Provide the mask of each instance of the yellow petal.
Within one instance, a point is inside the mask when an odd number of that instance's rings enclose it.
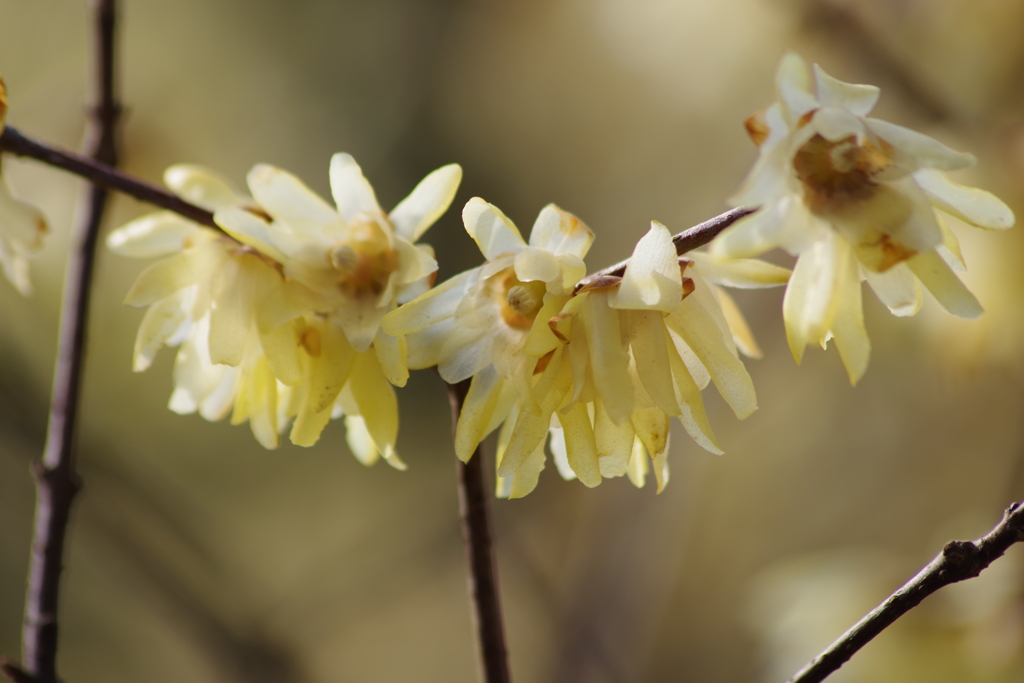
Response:
[[[289,258],[276,246],[272,232],[273,228],[265,221],[248,211],[233,207],[217,211],[214,215],[215,222],[238,241],[281,263],[285,263]]]
[[[395,336],[406,335],[423,329],[442,320],[454,316],[459,303],[465,298],[468,286],[472,284],[479,269],[473,269],[459,274],[432,289],[425,294],[401,306],[385,315],[381,322],[381,328],[385,333]]]
[[[667,415],[678,415],[679,411],[673,387],[671,373],[666,371],[669,366],[669,357],[666,342],[664,320],[659,313],[648,311],[624,311],[623,323],[630,328],[628,335],[635,369],[638,377],[644,388],[657,407]]]
[[[402,387],[406,384],[409,374],[407,364],[407,350],[405,337],[394,337],[378,330],[373,346],[382,369],[389,382],[395,386]]]
[[[608,304],[614,308],[639,310],[643,309],[670,312],[676,308],[682,298],[681,274],[678,259],[671,235],[665,226],[654,220],[648,233],[637,243],[619,287],[611,292]]]
[[[141,372],[149,368],[158,350],[188,321],[188,305],[191,292],[187,289],[182,289],[169,297],[158,302],[148,309],[140,325],[135,342],[133,372]]]
[[[288,322],[272,330],[264,331],[260,330],[259,335],[261,347],[276,378],[284,384],[293,386],[298,384],[302,381],[301,367],[299,355],[299,335],[295,323]]]
[[[750,358],[761,359],[763,355],[741,311],[733,299],[724,289],[715,287],[715,292],[725,318],[731,332],[733,340],[743,354]]]
[[[503,254],[516,253],[526,246],[517,228],[498,208],[478,197],[473,197],[463,209],[463,219],[466,230],[475,241],[486,259],[490,261]]]
[[[876,104],[880,94],[880,90],[877,86],[846,83],[834,78],[828,74],[815,63],[813,68],[818,99],[823,106],[830,106],[841,107],[848,110],[858,116],[866,116]]]
[[[921,169],[913,174],[914,181],[919,185],[934,206],[972,225],[983,228],[997,230],[1008,229],[1014,225],[1015,219],[1013,212],[1007,205],[992,194],[983,190],[964,186],[952,181],[942,172],[934,169]]]
[[[717,454],[723,453],[714,435],[703,404],[700,390],[670,339],[668,345],[671,372],[677,401],[680,409],[679,418],[686,431],[697,444],[710,452]]]
[[[249,203],[248,198],[239,193],[229,181],[217,174],[201,166],[189,164],[176,164],[166,169],[163,176],[164,182],[175,194],[192,203],[212,211],[227,207]]]
[[[323,223],[337,222],[339,216],[328,204],[305,185],[301,180],[284,170],[265,164],[258,164],[250,171],[247,177],[249,187],[257,203],[273,217],[287,221],[295,219]]]
[[[460,413],[455,435],[455,449],[457,457],[464,462],[468,462],[478,446],[488,433],[487,429],[492,423],[492,418],[503,392],[505,383],[492,367],[488,367],[473,377],[469,390]]]
[[[359,415],[365,420],[367,430],[378,450],[392,466],[398,469],[405,469],[405,465],[393,454],[398,430],[398,412],[397,399],[393,388],[385,377],[375,354],[371,351],[358,354],[352,368],[349,383],[350,390],[359,410]]]
[[[330,181],[332,194],[338,209],[344,219],[350,223],[360,212],[377,216],[383,214],[376,199],[373,189],[362,173],[361,169],[352,156],[345,153],[338,153],[332,156],[330,164]]]
[[[196,224],[183,218],[179,215],[169,211],[162,211],[140,217],[113,231],[108,235],[106,243],[108,248],[119,255],[134,258],[148,258],[175,253],[184,249],[187,240],[192,234],[202,230]]]
[[[573,471],[583,484],[591,488],[601,484],[601,476],[595,437],[586,406],[577,402],[568,412],[558,412],[558,419],[563,429],[568,462]]]
[[[620,424],[614,423],[608,416],[599,397],[594,403],[594,433],[595,445],[599,461],[600,473],[602,477],[616,477],[625,475],[631,455],[635,432],[631,423],[627,420]]]
[[[907,261],[907,265],[945,310],[959,317],[973,319],[981,315],[983,309],[978,301],[935,250],[916,255]]]
[[[188,250],[152,265],[142,272],[127,296],[125,302],[128,306],[139,307],[149,305],[197,282],[200,278],[207,277],[214,271],[218,247],[214,245],[203,245],[196,248]]]
[[[906,263],[900,263],[883,273],[877,273],[864,269],[867,283],[893,314],[902,317],[915,315],[920,309],[923,299],[921,291],[916,279]]]
[[[592,231],[574,216],[560,209],[553,204],[549,204],[541,211],[532,228],[529,244],[557,255],[573,255],[581,259],[586,255],[594,239]]]
[[[355,415],[345,415],[344,420],[346,432],[346,441],[352,454],[365,466],[370,466],[376,463],[380,456],[379,452],[367,428],[365,420],[361,416]]]
[[[614,422],[619,424],[628,419],[633,407],[633,400],[627,368],[629,361],[628,353],[622,339],[620,327],[619,312],[609,307],[606,292],[599,290],[585,293],[586,300],[580,316],[584,325],[595,385],[609,415]]]
[[[462,178],[462,168],[457,164],[449,164],[434,171],[424,178],[409,195],[398,204],[389,216],[398,236],[414,243],[449,207],[456,193]]]

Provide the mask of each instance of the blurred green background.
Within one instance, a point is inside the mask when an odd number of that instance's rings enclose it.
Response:
[[[772,74],[782,51],[793,48],[840,79],[882,86],[878,116],[924,131],[980,160],[957,180],[989,189],[1024,213],[1024,2],[1017,0],[202,0],[122,1],[123,168],[154,182],[172,162],[203,163],[238,180],[257,161],[288,168],[326,196],[329,155],[350,151],[389,208],[431,169],[456,160],[466,169],[456,208],[476,194],[498,205],[526,231],[541,207],[552,200],[587,223],[599,237],[587,261],[593,270],[626,256],[654,218],[677,231],[720,212],[756,155],[741,126],[749,112],[773,98]],[[521,682],[782,681],[925,563],[950,538],[982,535],[1024,491],[1022,353],[1024,346],[1024,230],[961,234],[971,286],[988,311],[979,322],[954,320],[929,299],[916,319],[895,319],[869,294],[864,297],[874,356],[865,379],[851,390],[835,350],[811,352],[798,368],[785,347],[779,290],[737,293],[766,355],[749,363],[762,409],[740,423],[711,389],[705,395],[725,456],[711,456],[678,432],[673,443],[671,484],[662,496],[615,479],[594,490],[560,479],[551,465],[529,498],[493,505],[513,673]],[[70,683],[474,681],[476,665],[460,535],[446,398],[435,374],[418,372],[401,393],[400,451],[410,471],[362,467],[348,454],[339,423],[313,449],[262,450],[247,430],[167,411],[173,350],[142,375],[131,374],[130,354],[141,313],[120,303],[144,263],[99,254],[78,460],[86,487],[74,511],[64,588],[60,667]],[[34,493],[27,465],[42,445],[68,231],[83,184],[37,163],[4,158],[4,177],[51,219],[51,236],[32,270],[37,293],[25,300],[0,282],[0,650],[17,656]],[[1015,551],[981,579],[933,598],[871,645],[833,680],[852,682],[1008,682],[1024,680],[1024,555]],[[9,90],[9,122],[24,132],[72,149],[80,146],[88,79],[86,6],[81,0],[0,0],[0,68]],[[426,236],[438,250],[442,278],[479,263],[454,208]],[[106,230],[149,210],[118,196]]]

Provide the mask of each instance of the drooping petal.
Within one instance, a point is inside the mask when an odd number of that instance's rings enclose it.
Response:
[[[738,306],[733,299],[724,289],[716,287],[715,292],[725,318],[732,335],[733,340],[739,351],[749,358],[759,359],[764,356],[756,341],[751,330]]]
[[[187,288],[179,291],[151,306],[146,312],[141,323],[136,337],[133,364],[133,372],[144,372],[151,364],[157,352],[188,320],[189,300],[195,294]]]
[[[942,242],[935,248],[942,257],[950,266],[953,270],[962,272],[966,271],[966,266],[959,242],[948,223],[949,215],[937,210],[936,213],[936,219],[942,232]]]
[[[799,256],[784,297],[783,311],[789,345],[796,361],[800,362],[806,345],[813,343],[820,344],[830,329],[840,302],[837,294],[842,291],[842,284],[845,278],[856,277],[855,273],[848,273],[846,253],[851,248],[839,235],[832,235],[827,239],[818,242]]]
[[[714,435],[704,407],[699,387],[684,363],[670,337],[667,344],[669,356],[669,367],[671,372],[676,398],[679,408],[679,418],[685,429],[698,445],[712,453],[719,454],[723,453]]]
[[[977,299],[966,287],[935,250],[915,256],[907,262],[909,268],[947,311],[961,318],[974,319],[983,314],[983,309]]]
[[[366,421],[359,415],[345,415],[344,419],[346,435],[346,441],[353,456],[365,466],[371,466],[379,460],[380,454],[366,425]]]
[[[473,376],[492,363],[493,332],[486,327],[474,328],[456,327],[445,341],[438,362],[438,372],[446,382],[453,384]]]
[[[463,219],[466,230],[476,242],[481,252],[488,261],[492,261],[500,255],[510,253],[518,253],[526,244],[515,226],[498,208],[478,197],[473,197],[463,209]]]
[[[407,343],[405,337],[395,337],[378,330],[377,334],[374,339],[373,346],[379,362],[385,376],[392,385],[400,387],[405,386],[409,375],[407,363]]]
[[[395,229],[396,235],[412,243],[416,242],[419,238],[449,207],[456,193],[462,178],[462,168],[457,164],[449,164],[438,169],[427,175],[406,198],[401,201],[390,214],[389,218]]]
[[[558,412],[558,419],[563,428],[567,459],[572,470],[583,484],[591,488],[601,484],[601,477],[597,451],[593,429],[586,405],[577,402],[573,407],[566,412]]]
[[[605,411],[602,400],[598,396],[594,402],[594,436],[601,476],[606,478],[623,476],[626,472],[631,454],[635,433],[630,421],[624,421],[620,424],[614,423]]]
[[[873,108],[877,102],[881,91],[877,86],[847,83],[834,78],[828,74],[815,63],[813,68],[817,90],[818,99],[822,106],[832,106],[845,108],[857,116],[866,116]]]
[[[664,320],[658,312],[646,311],[623,311],[623,325],[628,327],[628,336],[636,374],[657,408],[667,415],[679,415],[679,410],[673,387],[671,373],[665,371],[669,366],[669,357],[666,345]]]
[[[594,239],[593,232],[576,217],[562,210],[553,204],[548,204],[539,214],[531,230],[529,244],[534,247],[546,250],[556,255],[572,255],[581,259],[585,257]]]
[[[867,282],[882,303],[886,305],[893,314],[900,317],[913,316],[919,311],[923,300],[921,292],[916,279],[905,263],[900,263],[883,273],[876,273],[866,269],[863,271]]]
[[[943,172],[930,168],[923,168],[913,173],[913,179],[925,193],[932,205],[972,225],[983,228],[997,230],[1009,229],[1015,222],[1014,214],[1008,206],[992,194],[986,191],[961,185],[952,181]]]
[[[353,398],[359,409],[358,413],[365,421],[367,430],[378,450],[388,463],[397,469],[404,470],[407,466],[396,456],[394,448],[397,437],[398,425],[398,412],[397,399],[393,388],[384,375],[373,351],[358,354],[353,365],[348,386]]]
[[[467,463],[479,444],[488,434],[487,428],[492,424],[492,417],[502,395],[505,383],[493,368],[489,366],[474,376],[460,413],[455,436],[455,449],[457,457]]]
[[[140,274],[126,298],[125,303],[130,306],[137,307],[149,305],[197,282],[199,278],[208,276],[209,272],[214,272],[214,265],[219,254],[216,246],[203,245],[197,248],[187,250],[150,266]]]
[[[276,378],[286,385],[294,386],[299,384],[302,380],[301,365],[299,351],[300,340],[296,324],[290,322],[270,330],[258,330],[261,347],[271,370]]]
[[[619,287],[611,292],[608,299],[609,305],[614,308],[640,310],[659,310],[667,313],[675,309],[682,298],[681,273],[675,248],[669,230],[663,225],[654,220],[648,233],[637,243]]]
[[[866,371],[870,354],[870,343],[864,323],[862,299],[862,288],[858,277],[846,277],[839,284],[839,289],[836,294],[839,304],[830,329],[852,385],[856,384]],[[849,272],[856,273],[857,267],[853,253],[848,251],[844,257],[849,260],[846,268]]]
[[[581,314],[585,330],[593,375],[596,388],[605,403],[605,408],[616,425],[628,419],[633,407],[633,397],[628,389],[631,385],[628,373],[629,355],[623,342],[620,326],[619,312],[609,307],[607,291],[598,290],[585,293],[586,299]]]

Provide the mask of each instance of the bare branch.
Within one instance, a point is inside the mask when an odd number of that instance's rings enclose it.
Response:
[[[479,445],[468,463],[458,462],[460,512],[470,571],[470,589],[474,606],[474,621],[476,626],[485,683],[510,683],[511,677],[509,668],[496,566],[493,549],[487,502],[487,488],[483,471],[481,450]],[[465,380],[457,384],[446,384],[451,406],[453,435],[460,416],[462,407],[469,390],[470,380]]]
[[[1003,555],[1009,547],[1024,540],[1024,505],[1015,502],[1005,511],[1002,521],[984,537],[975,541],[954,541],[947,544],[939,555],[908,582],[846,632],[828,648],[795,675],[788,683],[818,683],[842,666],[854,654],[904,614],[916,606],[925,598],[945,586],[977,576],[994,561]]]
[[[22,669],[19,665],[4,658],[0,657],[0,671],[13,683],[36,683],[36,679]]]
[[[85,335],[95,248],[108,196],[105,189],[92,185],[87,188],[87,195],[71,237],[72,247],[67,266],[59,339],[47,437],[42,459],[32,467],[37,481],[37,499],[23,634],[23,659],[25,671],[38,683],[57,683],[58,603],[65,542],[72,502],[80,486],[74,463],[74,440],[77,422],[81,379],[85,353]],[[114,68],[116,0],[92,0],[95,37],[94,77],[95,103],[91,110],[85,146],[90,156],[98,162],[111,166],[117,163],[115,127],[121,109],[114,96]]]
[[[690,228],[672,237],[678,255],[682,255],[707,244],[720,233],[740,219],[754,213],[759,209],[735,208]],[[608,276],[620,277],[625,273],[629,260],[627,259],[601,270],[582,279],[574,288],[575,293],[590,283]]]
[[[0,136],[0,151],[36,160],[82,177],[99,187],[124,193],[137,199],[177,213],[192,221],[217,230],[222,230],[213,220],[213,215],[210,211],[190,203],[164,189],[119,171],[102,161],[59,149],[27,137],[8,125]]]

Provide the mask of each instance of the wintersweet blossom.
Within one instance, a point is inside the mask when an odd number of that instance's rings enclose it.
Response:
[[[118,254],[139,258],[170,256],[142,272],[125,301],[132,306],[149,306],[136,337],[133,370],[145,371],[164,344],[180,344],[174,367],[174,388],[169,407],[180,414],[198,413],[208,420],[220,420],[230,412],[233,425],[248,420],[256,439],[268,449],[278,446],[281,421],[277,395],[281,383],[299,383],[299,329],[293,322],[273,329],[256,325],[262,302],[284,282],[279,266],[262,255],[215,231],[195,224],[169,211],[142,216],[110,234],[106,244]],[[253,200],[235,191],[228,182],[203,168],[181,165],[168,168],[164,182],[179,195],[209,210],[230,206],[247,206],[257,211]]]
[[[943,173],[973,165],[973,155],[957,152],[923,134],[868,116],[880,93],[875,86],[850,84],[834,79],[815,64],[812,71],[802,59],[791,52],[783,57],[776,74],[777,102],[756,112],[745,122],[749,135],[760,148],[759,159],[731,201],[735,206],[762,207],[760,211],[730,227],[712,243],[712,254],[731,257],[754,256],[779,246],[798,257],[784,300],[784,316],[790,349],[799,363],[806,345],[834,340],[853,384],[866,370],[871,345],[864,326],[860,283],[864,280],[895,315],[915,315],[922,302],[920,284],[927,288],[949,313],[974,319],[983,309],[953,271],[965,270],[958,243],[948,224],[957,220],[985,229],[1008,229],[1015,222],[1010,208],[988,192],[955,184]]]
[[[681,270],[694,261],[679,261],[666,227],[656,224],[638,246],[624,277],[601,279],[573,292],[586,270],[582,262],[594,236],[578,219],[550,205],[539,214],[527,245],[515,227],[496,207],[474,198],[462,213],[466,227],[489,262],[455,277],[385,317],[382,328],[395,335],[408,335],[411,367],[435,366],[448,383],[473,377],[456,430],[456,454],[465,462],[486,435],[498,428],[498,494],[517,498],[532,491],[544,466],[546,436],[560,473],[594,487],[605,477],[627,474],[641,486],[650,453],[660,489],[667,479],[668,416],[677,415],[700,444],[719,453],[704,412],[699,392],[712,378],[743,417],[754,409],[753,391],[721,309],[716,288],[700,276],[683,278]],[[738,276],[747,267],[746,281],[762,286],[784,282],[788,271],[763,264],[751,268],[747,261],[725,266],[703,254],[708,270]],[[744,325],[740,333],[748,350],[756,348]]]
[[[139,258],[178,253],[143,272],[128,298],[129,305],[151,306],[140,328],[136,346],[135,370],[145,370],[162,344],[180,342],[171,407],[176,412],[197,412],[214,421],[231,412],[233,424],[248,420],[259,442],[269,449],[278,446],[279,435],[292,419],[291,441],[308,446],[316,442],[329,419],[345,416],[346,436],[354,455],[368,465],[382,456],[395,467],[404,468],[394,449],[398,424],[397,401],[390,383],[404,384],[408,374],[404,343],[379,332],[379,319],[400,300],[429,288],[436,265],[428,246],[411,244],[448,208],[462,174],[458,166],[443,167],[428,176],[389,216],[380,211],[370,187],[350,155],[338,154],[331,161],[331,184],[339,210],[335,211],[290,174],[270,166],[257,166],[248,176],[252,199],[232,190],[226,182],[195,167],[171,167],[164,180],[180,195],[211,210],[230,238],[165,212],[143,217],[112,233],[107,244],[119,253]]]
[[[345,415],[351,449],[364,462],[371,463],[380,455],[395,467],[404,468],[395,451],[398,425],[397,401],[392,385],[403,386],[408,378],[406,342],[380,330],[380,321],[391,309],[430,288],[437,266],[431,247],[414,243],[447,210],[461,180],[461,168],[454,163],[430,173],[396,208],[386,215],[352,156],[336,153],[330,163],[330,184],[336,207],[332,207],[291,174],[271,166],[258,165],[248,174],[248,186],[261,210],[257,213],[237,207],[218,210],[214,218],[232,237],[279,265],[284,283],[262,301],[257,323],[260,330],[275,330],[293,321],[299,321],[300,378],[288,391],[283,416],[294,419],[290,439],[303,447],[316,443],[329,418]]]
[[[47,230],[47,224],[42,212],[35,207],[14,197],[0,174],[0,263],[7,278],[21,293],[27,295],[31,293],[31,284],[29,278],[28,259],[42,247],[43,237]],[[6,88],[0,78],[0,133],[4,131],[7,105]]]

